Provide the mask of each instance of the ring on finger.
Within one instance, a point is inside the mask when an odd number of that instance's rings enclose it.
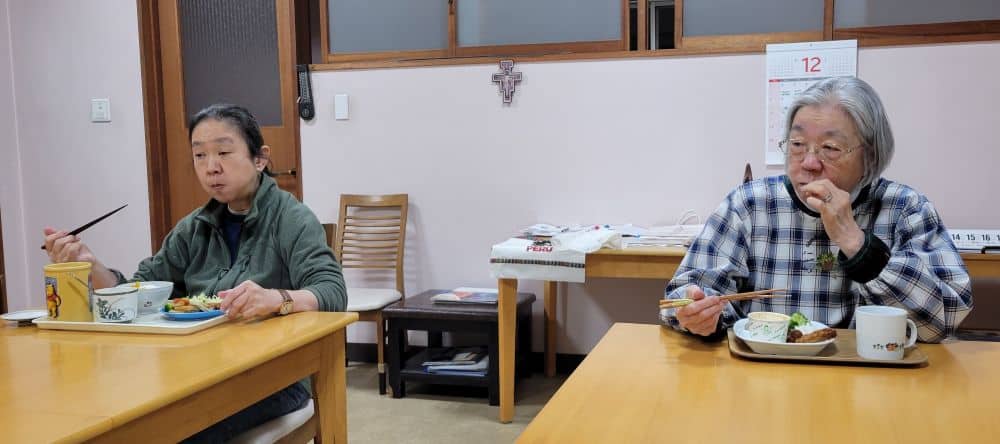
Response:
[[[828,193],[823,199],[824,202],[827,203],[831,202],[833,199],[833,195],[832,193]]]

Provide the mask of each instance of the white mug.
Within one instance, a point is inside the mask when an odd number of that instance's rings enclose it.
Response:
[[[881,360],[901,360],[904,355],[904,348],[913,346],[917,339],[917,329],[915,323],[907,317],[906,311],[899,308],[887,306],[861,306],[856,309],[856,336],[857,352],[859,356],[866,359]],[[907,326],[911,334],[907,337]]]

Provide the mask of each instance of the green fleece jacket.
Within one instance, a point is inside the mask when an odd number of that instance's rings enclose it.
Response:
[[[227,206],[213,199],[181,220],[166,237],[160,250],[153,256],[141,261],[132,281],[174,281],[173,298],[204,293],[210,295],[236,286],[247,279],[265,288],[297,290],[308,289],[317,297],[320,311],[345,311],[347,302],[346,289],[340,265],[326,242],[323,228],[311,210],[289,193],[279,189],[271,177],[263,175],[242,230],[236,259],[230,267],[230,253],[224,239],[221,222]],[[127,280],[115,270],[121,284]]]

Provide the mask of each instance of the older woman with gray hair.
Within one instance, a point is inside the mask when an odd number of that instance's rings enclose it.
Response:
[[[868,83],[856,78],[833,78],[816,83],[797,98],[788,111],[785,139],[780,146],[785,155],[786,174],[748,182],[731,192],[707,222],[702,234],[694,241],[666,292],[667,299],[689,298],[696,301],[681,308],[661,310],[661,319],[676,329],[703,336],[720,335],[739,319],[754,311],[801,312],[809,318],[837,328],[853,327],[855,308],[861,305],[887,305],[903,308],[917,325],[919,340],[935,343],[950,335],[973,307],[969,275],[934,206],[917,190],[881,177],[894,153],[894,140],[882,102]],[[788,297],[724,302],[719,295],[774,288],[788,289]]]

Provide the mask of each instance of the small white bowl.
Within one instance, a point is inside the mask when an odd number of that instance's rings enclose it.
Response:
[[[160,311],[172,293],[174,282],[164,281],[146,281],[144,282],[139,282],[138,301],[138,307],[139,315],[143,315],[155,313]],[[135,288],[137,284],[133,282],[120,285],[119,287],[128,287]]]
[[[123,287],[119,287],[95,289],[93,293],[93,304],[92,309],[94,321],[106,323],[125,323],[133,321],[137,315],[137,290],[133,287]]]
[[[756,341],[765,342],[784,343],[786,339],[790,318],[789,316],[782,313],[770,312],[751,312],[747,317],[747,321],[744,326],[746,336]]]
[[[821,352],[826,346],[835,342],[837,338],[832,338],[825,341],[813,343],[780,343],[755,340],[749,336],[745,328],[747,319],[739,319],[733,327],[736,336],[750,347],[755,353],[769,355],[800,356],[814,356]],[[827,328],[826,325],[815,321],[811,321],[808,327],[809,331]]]

